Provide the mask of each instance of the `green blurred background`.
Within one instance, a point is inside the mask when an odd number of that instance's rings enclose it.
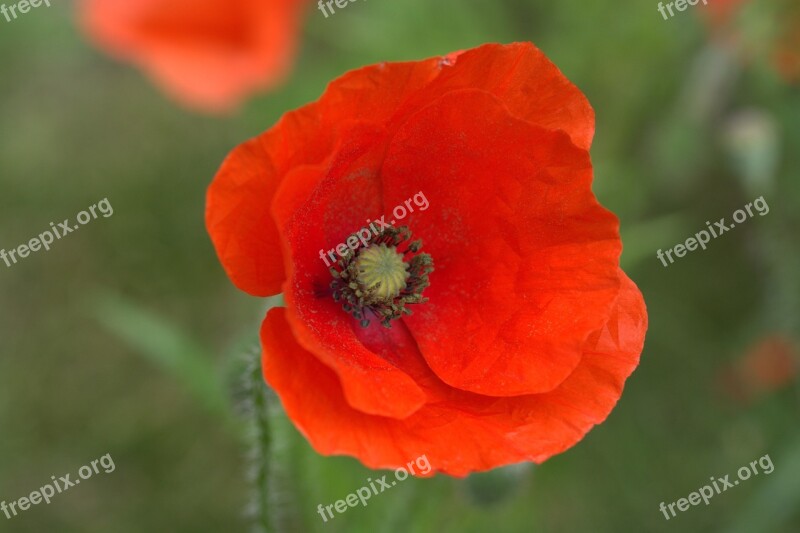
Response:
[[[376,0],[352,4],[329,19],[309,8],[295,73],[279,91],[257,97],[234,117],[214,118],[191,113],[166,100],[138,71],[111,61],[87,45],[75,27],[70,3],[33,11],[10,24],[0,18],[0,248],[10,249],[106,197],[115,211],[9,269],[0,264],[0,500],[11,501],[109,452],[117,471],[99,476],[9,521],[0,514],[0,532],[246,532],[266,517],[275,531],[375,532],[581,532],[660,531],[800,532],[800,395],[794,372],[779,361],[795,358],[800,328],[800,179],[800,92],[779,77],[765,57],[782,13],[769,1],[746,7],[737,23],[743,37],[736,49],[713,38],[696,7],[663,21],[653,2],[563,0],[557,1]],[[258,377],[247,382],[261,316],[273,302],[249,297],[230,285],[215,257],[203,223],[205,189],[230,148],[272,125],[282,113],[317,98],[331,79],[352,68],[379,61],[420,59],[493,41],[534,41],[587,96],[598,114],[593,159],[596,195],[621,218],[625,251],[622,264],[646,296],[651,324],[641,363],[613,414],[574,448],[538,467],[519,466],[465,479],[407,480],[388,492],[323,524],[315,508],[345,497],[376,475],[352,459],[318,457],[282,416],[274,398],[262,396]],[[754,218],[665,269],[655,256],[763,194],[770,215]],[[774,461],[774,473],[758,476],[667,522],[658,503],[672,502],[766,454]],[[760,386],[743,359],[759,342],[778,336],[786,340],[756,352],[759,367],[778,368],[785,385]]]

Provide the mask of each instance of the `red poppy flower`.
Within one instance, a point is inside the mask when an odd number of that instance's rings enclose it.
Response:
[[[574,445],[594,426],[605,419],[621,395],[624,382],[638,364],[647,322],[643,298],[617,264],[621,248],[616,217],[599,205],[591,190],[592,168],[588,152],[594,130],[594,112],[581,92],[533,45],[486,45],[460,54],[408,63],[384,63],[355,70],[332,82],[320,100],[284,116],[272,129],[236,148],[224,162],[208,192],[206,224],[224,268],[237,287],[257,296],[285,293],[286,308],[271,308],[262,326],[263,370],[291,419],[320,453],[353,455],[370,467],[398,467],[425,454],[434,470],[458,476],[526,460],[539,462]],[[387,225],[368,244],[357,243],[328,266],[327,252],[382,217]]]
[[[80,18],[85,31],[97,45],[118,59],[133,63],[144,71],[167,93],[188,106],[211,112],[220,112],[232,110],[251,92],[272,87],[286,75],[293,59],[304,0],[82,0],[80,4]]]

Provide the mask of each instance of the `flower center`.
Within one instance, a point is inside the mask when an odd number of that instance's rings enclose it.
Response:
[[[356,260],[356,269],[358,273],[356,280],[361,286],[368,290],[373,289],[376,296],[383,299],[393,298],[399,295],[402,289],[406,289],[406,281],[410,275],[408,271],[409,265],[404,262],[403,255],[397,252],[396,246],[388,247],[384,244],[368,247],[361,252]]]
[[[363,327],[370,326],[369,313],[378,318],[385,327],[391,328],[391,321],[411,313],[407,306],[426,302],[421,293],[429,286],[428,275],[434,270],[431,255],[419,252],[422,247],[422,241],[411,241],[403,251],[400,245],[410,240],[411,232],[407,227],[395,228],[388,225],[366,245],[360,240],[356,248],[339,260],[330,270],[333,280],[331,284],[334,300],[343,302],[343,309],[358,319]]]

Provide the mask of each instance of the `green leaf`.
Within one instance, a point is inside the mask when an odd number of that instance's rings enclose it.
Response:
[[[106,291],[93,297],[90,301],[91,314],[109,331],[142,356],[175,379],[201,404],[211,412],[230,420],[229,402],[223,384],[216,371],[213,361],[213,356],[189,335],[169,320],[121,296]]]

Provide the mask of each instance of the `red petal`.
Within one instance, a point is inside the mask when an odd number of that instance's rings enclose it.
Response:
[[[298,200],[288,192],[298,190],[301,197],[307,184],[314,180],[315,167],[305,167],[300,173],[299,186],[286,188],[277,198],[273,210],[285,240],[285,252],[290,259],[290,268],[284,289],[290,324],[299,343],[337,373],[349,403],[361,411],[393,417],[406,417],[420,407],[424,401],[424,394],[411,378],[384,357],[366,348],[355,333],[362,329],[354,319],[343,311],[340,304],[334,301],[329,287],[332,277],[319,254],[341,242],[365,222],[369,211],[377,209],[379,196],[371,169],[379,165],[384,150],[374,149],[373,136],[382,134],[370,128],[354,128],[348,132],[348,145],[329,166],[329,172],[310,200],[296,209],[283,207]],[[347,186],[335,186],[347,177]]]
[[[384,334],[404,353],[409,370],[426,389],[429,398],[426,406],[407,418],[400,420],[367,414],[353,408],[345,401],[337,375],[299,345],[289,330],[284,309],[272,309],[265,320],[262,331],[264,377],[279,395],[288,414],[320,454],[353,454],[370,468],[397,468],[425,454],[435,471],[459,476],[525,460],[541,461],[574,445],[595,425],[603,421],[619,399],[625,380],[637,365],[647,325],[644,303],[636,286],[620,271],[622,287],[610,320],[587,341],[583,361],[558,389],[546,394],[509,398],[492,398],[454,390],[439,382],[425,367],[420,357],[413,358],[413,340],[400,328]]]
[[[285,276],[277,229],[272,221],[267,203],[277,189],[278,179],[260,139],[253,139],[235,149],[226,159],[208,191],[206,210],[206,225],[225,271],[237,287],[256,296],[267,296],[279,293]]]
[[[422,190],[431,207],[423,212],[417,211],[396,224],[407,224],[434,259],[436,269],[425,295],[431,301],[413,307],[414,315],[405,318],[432,370],[451,386],[487,395],[510,396],[550,391],[563,381],[578,364],[584,339],[606,321],[618,289],[618,259],[621,248],[615,216],[600,206],[591,192],[592,171],[588,153],[575,147],[564,133],[547,131],[511,117],[496,98],[482,91],[452,92],[418,113],[395,135],[381,169],[385,206],[395,206]]]
[[[435,59],[420,63],[384,64],[352,72],[335,81],[320,101],[284,115],[275,127],[258,137],[236,148],[228,157],[209,188],[206,215],[207,227],[227,274],[239,288],[254,295],[265,296],[280,292],[280,283],[285,279],[282,254],[277,229],[269,210],[271,205],[288,218],[307,200],[325,174],[326,165],[322,167],[316,177],[307,169],[303,170],[303,179],[286,180],[287,173],[304,166],[327,164],[342,139],[349,141],[357,117],[349,114],[351,104],[356,101],[360,112],[378,122],[394,111],[393,103],[405,99],[407,92],[417,90],[440,71]],[[276,192],[283,181],[288,183],[285,194],[276,202]],[[313,245],[323,246],[329,240],[318,240]],[[392,83],[401,78],[405,83]],[[375,85],[381,86],[382,90],[375,90]]]
[[[512,115],[547,129],[562,130],[567,133],[575,145],[588,150],[594,134],[594,112],[586,98],[537,47],[527,41],[508,45],[488,44],[458,54],[452,67],[443,69],[442,74],[408,103],[406,107],[412,112],[448,92],[463,89],[480,89],[491,93],[501,101]]]
[[[288,180],[292,185],[276,209],[291,215],[300,202],[306,200],[324,174],[330,152],[334,152],[341,132],[339,128],[321,127],[320,122],[333,117],[320,117],[317,103],[297,110],[286,114],[272,130],[237,147],[228,156],[210,186],[207,194],[206,225],[220,260],[226,272],[237,287],[255,296],[269,296],[281,292],[281,284],[285,281],[284,262],[277,226],[270,211],[280,184]],[[316,174],[308,166],[323,165]],[[293,172],[296,178],[290,180],[286,177]]]
[[[273,205],[278,187],[284,182],[287,190],[276,209],[285,213],[291,209],[300,209],[318,185],[310,175],[299,185],[285,179],[288,171],[304,165],[319,165],[332,156],[341,140],[349,142],[348,131],[359,123],[374,123],[373,129],[390,132],[401,126],[413,113],[440,95],[475,83],[499,97],[512,112],[537,124],[566,131],[579,146],[588,146],[594,128],[593,113],[584,96],[531,44],[489,45],[448,57],[408,63],[382,63],[350,72],[333,82],[318,102],[286,114],[276,126],[259,137],[260,143],[252,140],[236,149],[218,174],[209,192],[207,214],[208,228],[227,273],[238,287],[257,296],[278,293],[277,282],[283,269],[276,229],[265,206]],[[370,218],[382,212],[382,207],[362,194],[364,209],[358,214]],[[335,228],[335,232],[356,231],[365,219],[359,219],[351,231],[349,222]],[[554,109],[538,107],[537,98],[554,105]],[[511,81],[522,83],[523,90],[512,89]],[[322,167],[317,178],[321,180],[325,173]]]

